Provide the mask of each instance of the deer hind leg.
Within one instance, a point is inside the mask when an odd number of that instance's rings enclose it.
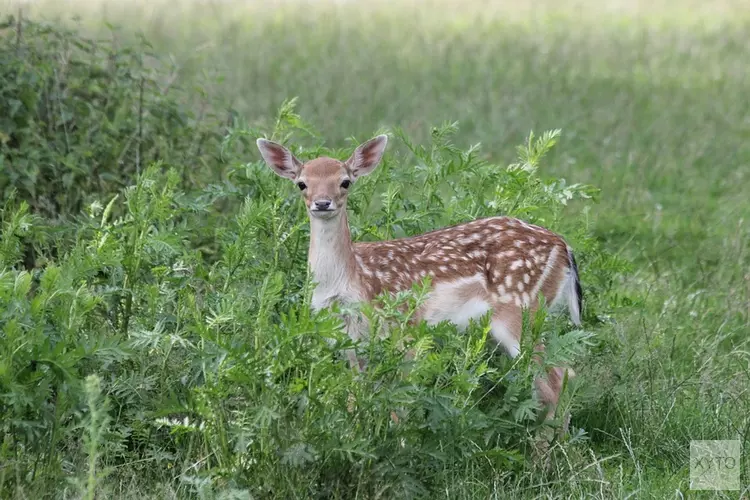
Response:
[[[570,261],[567,266],[562,266],[555,268],[544,282],[541,290],[543,294],[549,301],[548,311],[552,312],[567,308],[570,310],[571,318],[575,324],[580,324],[580,298],[575,296],[580,293],[577,274],[572,255],[568,254]],[[554,417],[561,393],[566,372],[569,379],[573,378],[575,374],[572,369],[565,367],[551,367],[547,369],[546,377],[539,377],[535,383],[540,401],[547,412],[547,418],[550,419]],[[534,347],[535,354],[533,358],[537,363],[541,363],[545,348],[542,343]],[[566,415],[562,431],[567,433],[567,422],[570,416]]]
[[[540,377],[535,381],[535,385],[538,392],[540,401],[547,411],[546,417],[549,419],[553,418],[557,407],[562,390],[563,383],[566,372],[569,379],[573,378],[575,374],[572,369],[559,367],[550,367],[547,371],[546,377]],[[534,349],[535,352],[544,353],[544,345],[540,343]],[[535,354],[534,359],[537,363],[541,363],[541,358]],[[567,422],[566,422],[563,430],[567,432]],[[566,419],[570,417],[566,416]]]
[[[522,330],[522,310],[518,307],[505,304],[499,304],[494,309],[491,324],[491,333],[496,342],[501,345],[511,358],[515,358],[520,352],[520,342]],[[543,410],[547,410],[546,417],[549,419],[553,418],[561,393],[564,374],[564,368],[552,367],[547,370],[547,375],[538,377],[535,381],[535,389]],[[544,352],[544,345],[540,343],[533,349],[539,353]],[[535,354],[534,359],[537,363],[541,363],[541,358]],[[573,377],[572,370],[568,369],[568,376]]]
[[[522,312],[520,307],[513,307],[508,304],[501,304],[494,308],[491,325],[491,332],[493,337],[513,359],[520,353],[520,342],[522,330]],[[548,369],[546,375],[539,376],[535,379],[534,384],[537,397],[545,414],[545,419],[549,420],[553,418],[561,394],[564,371],[556,366]],[[548,453],[550,440],[549,432],[543,431],[535,435],[533,453],[536,461],[540,461],[548,466],[550,457]],[[538,354],[544,351],[543,343],[535,346],[533,359],[539,364],[542,360]],[[563,433],[567,432],[567,421],[563,427]]]

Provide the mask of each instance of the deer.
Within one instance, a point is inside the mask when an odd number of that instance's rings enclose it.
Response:
[[[345,162],[324,155],[303,163],[287,148],[268,139],[258,138],[256,144],[264,161],[278,176],[293,181],[300,191],[306,207],[310,225],[308,264],[313,276],[312,310],[320,311],[336,302],[344,305],[372,301],[382,292],[393,293],[410,289],[415,282],[429,277],[429,290],[415,315],[415,320],[434,325],[447,320],[464,331],[472,321],[491,314],[490,331],[492,338],[512,359],[519,355],[524,308],[532,315],[538,308],[538,295],[542,295],[551,312],[566,308],[574,325],[581,326],[582,291],[576,259],[571,248],[561,236],[545,228],[508,216],[495,216],[477,219],[413,236],[376,242],[352,242],[347,215],[347,198],[358,179],[371,173],[381,162],[388,140],[387,135],[379,135],[357,146]],[[575,374],[571,368],[552,367],[534,381],[539,401],[547,411],[547,418],[553,418],[565,376],[572,378]],[[355,341],[362,339],[369,332],[365,322],[346,321],[347,334]],[[351,367],[361,368],[355,354],[350,349],[347,353]],[[544,344],[534,346],[535,353],[544,351]]]

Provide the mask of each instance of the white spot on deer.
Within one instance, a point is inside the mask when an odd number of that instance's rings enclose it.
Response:
[[[518,281],[517,286],[517,287],[520,293],[521,292],[525,289],[524,284],[522,281]]]
[[[510,270],[514,270],[518,269],[524,265],[524,261],[522,260],[516,260],[511,264],[510,269]]]
[[[386,271],[382,272],[377,270],[376,274],[376,278],[380,280],[382,282],[387,282],[391,280],[392,279],[392,275],[391,273]]]
[[[505,284],[507,287],[511,287],[512,285],[512,276],[510,275],[506,275],[505,280]]]
[[[524,274],[523,279],[524,283],[528,284],[530,281],[530,275],[528,274]]]
[[[440,265],[442,266],[439,266],[439,270],[444,273],[445,272],[447,272],[448,268],[448,267],[444,265]]]
[[[532,263],[531,260],[527,260],[529,259],[525,260],[525,266],[529,269],[533,268],[532,267]]]
[[[508,294],[503,294],[498,297],[498,300],[503,303],[508,304],[512,302],[513,300],[512,296]]]
[[[530,297],[528,293],[527,292],[523,292],[522,296],[522,300],[524,304],[528,306],[530,303]]]
[[[514,246],[518,248],[520,248],[526,243],[522,240],[517,240],[515,241],[514,242]]]

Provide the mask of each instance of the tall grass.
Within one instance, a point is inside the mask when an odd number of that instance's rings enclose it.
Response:
[[[72,430],[85,421],[84,374],[102,371],[102,390],[112,398],[110,433],[98,458],[115,470],[102,482],[114,491],[141,491],[159,495],[211,495],[255,488],[256,497],[284,491],[341,495],[541,496],[662,497],[688,493],[688,452],[690,439],[740,439],[748,449],[750,304],[748,103],[745,52],[749,18],[742,2],[584,2],[460,5],[445,3],[278,2],[272,9],[257,3],[68,3],[64,22],[81,13],[77,28],[117,48],[122,68],[139,67],[136,77],[106,91],[118,101],[110,114],[90,115],[92,123],[124,117],[109,135],[97,135],[97,160],[123,150],[131,134],[145,130],[137,170],[134,151],[125,156],[126,171],[103,161],[115,177],[92,176],[85,142],[69,156],[37,133],[25,138],[26,149],[3,153],[6,201],[12,185],[33,209],[31,214],[11,200],[3,213],[4,297],[4,352],[7,402],[3,403],[5,440],[0,478],[17,496],[32,495],[71,469],[86,484],[91,456]],[[250,138],[274,130],[308,156],[329,150],[342,157],[352,145],[381,129],[403,130],[380,176],[362,183],[352,201],[355,238],[377,238],[415,232],[484,213],[511,212],[552,225],[582,249],[588,329],[596,335],[576,366],[579,375],[566,402],[582,435],[555,447],[552,471],[538,471],[514,454],[533,425],[512,432],[498,424],[493,430],[508,439],[486,462],[461,455],[483,428],[471,415],[447,413],[448,427],[421,427],[419,417],[400,431],[387,426],[391,406],[419,409],[443,402],[445,386],[425,380],[406,391],[390,369],[400,361],[383,345],[382,372],[358,383],[335,363],[334,351],[315,336],[295,337],[297,330],[336,336],[332,317],[311,317],[305,306],[304,254],[307,229],[298,199],[263,173]],[[509,383],[507,364],[471,347],[482,343],[480,325],[466,339],[441,330],[429,333],[445,342],[423,368],[435,378],[472,374],[461,390],[483,401],[480,414],[525,406],[524,378]],[[529,132],[560,128],[563,134],[530,177],[510,182],[502,166],[513,163]],[[358,421],[327,399],[310,409],[310,380],[338,404],[352,392],[366,399]],[[49,58],[26,61],[52,82],[66,47],[47,43]],[[30,188],[63,196],[65,222],[49,222],[48,202]],[[478,397],[495,378],[522,392],[507,408],[501,393]],[[570,184],[594,184],[597,203],[581,197],[562,204]],[[159,105],[181,119],[170,124],[142,110]],[[169,175],[145,168],[157,158],[176,169]],[[30,246],[33,272],[25,275],[17,263]],[[55,17],[54,6],[42,3],[27,12]],[[102,30],[101,15],[124,26],[120,31]],[[399,456],[406,462],[374,468],[383,456]],[[454,448],[437,450],[421,447],[442,438]],[[54,105],[69,95],[41,87]],[[79,191],[57,186],[72,172]],[[137,45],[134,30],[144,31],[151,46]],[[22,161],[51,174],[34,178]],[[141,104],[137,74],[149,81]],[[328,440],[353,435],[349,449]],[[65,135],[63,121],[51,133],[57,141]],[[12,25],[6,28],[9,49],[16,37]],[[294,95],[297,107],[277,112]],[[446,197],[449,186],[465,194]],[[324,471],[347,471],[334,478]]]

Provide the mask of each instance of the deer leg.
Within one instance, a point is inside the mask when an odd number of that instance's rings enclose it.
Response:
[[[547,419],[553,418],[561,395],[563,382],[566,371],[569,379],[575,376],[574,372],[571,368],[549,367],[546,376],[538,377],[535,383],[539,398],[544,408],[547,412]],[[540,343],[534,349],[535,352],[540,353],[544,352],[544,345]],[[533,358],[537,363],[541,363],[541,357],[535,354]]]
[[[547,421],[553,419],[555,414],[561,393],[566,369],[558,367],[551,367],[547,369],[546,377],[543,375],[536,378],[535,383],[535,387],[543,410],[546,411],[545,418]],[[536,439],[534,451],[536,455],[536,460],[542,460],[542,466],[549,469],[551,457],[549,454],[549,445],[553,435],[545,433]],[[559,432],[561,436],[568,432],[568,428],[570,419],[570,414],[566,413],[563,418],[563,425]],[[544,345],[540,343],[534,349],[535,352],[532,359],[536,362],[541,364],[541,357],[536,353],[540,353],[544,352]],[[568,378],[572,378],[574,375],[573,369],[567,369]]]
[[[491,332],[493,337],[505,350],[511,358],[515,358],[520,352],[520,342],[522,327],[522,318],[520,308],[512,307],[502,304],[494,309],[491,325]],[[553,367],[547,370],[547,375],[538,377],[535,381],[535,387],[540,401],[549,419],[553,418],[562,388],[563,379],[565,372],[563,368]],[[544,353],[544,345],[540,343],[534,349],[535,353]],[[538,354],[532,357],[537,363],[541,363],[541,358]],[[574,374],[572,370],[568,369],[568,375],[571,379]]]
[[[513,314],[509,307],[495,307],[491,322],[491,333],[495,341],[504,348],[504,349],[511,358],[515,358],[520,352],[521,324],[520,315]]]
[[[501,345],[511,358],[515,358],[520,352],[520,341],[522,330],[522,316],[520,308],[514,308],[504,304],[494,307],[491,325],[491,332],[494,339]],[[548,368],[546,375],[538,376],[534,382],[536,394],[542,406],[542,410],[546,412],[545,419],[549,420],[553,418],[561,394],[563,378],[565,373],[564,369],[556,367]],[[546,456],[548,448],[548,439],[541,435],[538,435],[535,442],[535,451],[538,458]],[[534,361],[538,363],[542,361],[538,353],[543,353],[544,345],[540,344],[535,347]],[[573,377],[573,371],[568,369],[568,376]]]
[[[348,336],[354,341],[358,341],[366,336],[368,326],[367,325],[363,318],[358,315],[348,315],[348,314],[343,317],[345,326],[345,330]],[[365,370],[367,364],[366,360],[357,356],[355,349],[345,349],[345,355],[348,361],[350,368],[359,373]]]

